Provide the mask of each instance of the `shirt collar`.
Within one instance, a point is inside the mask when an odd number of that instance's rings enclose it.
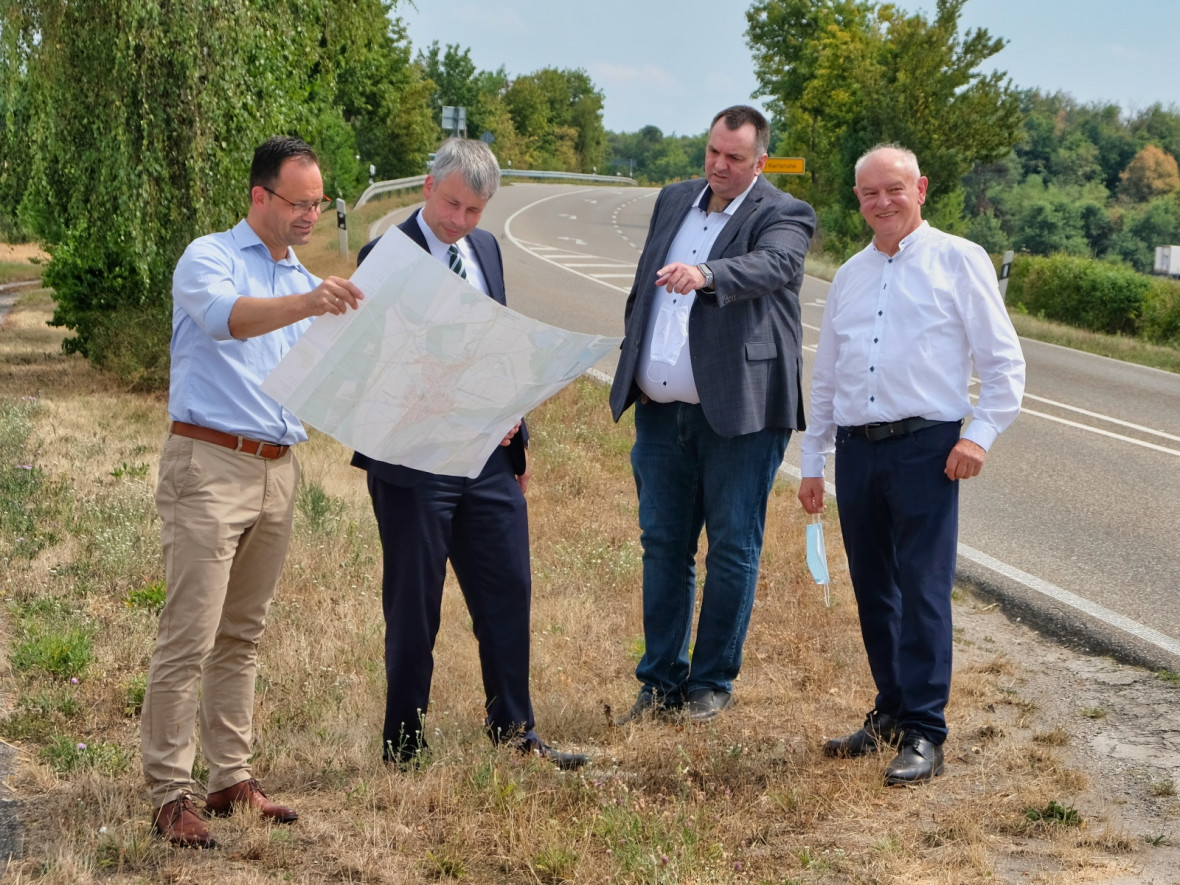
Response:
[[[419,227],[425,239],[430,252],[436,257],[444,255],[449,251],[450,244],[445,243],[438,238],[423,219],[421,211],[415,216]],[[466,236],[455,242],[456,247],[465,258],[469,257],[466,245]]]
[[[759,176],[756,176],[746,190],[730,201],[722,213],[731,216],[733,216],[746,197],[759,180]],[[708,215],[708,205],[712,193],[710,185],[706,184],[700,195],[693,205]]]
[[[931,229],[929,223],[923,219],[921,224],[913,231],[901,240],[899,241],[897,254],[899,254],[912,245],[919,242],[927,237]],[[869,243],[873,250],[882,254],[886,254],[877,248],[875,238]]]
[[[260,248],[266,253],[267,257],[271,257],[269,249],[246,219],[242,218],[231,231],[234,240],[240,249],[253,248]],[[292,248],[288,245],[286,257],[275,263],[287,264],[303,268]]]

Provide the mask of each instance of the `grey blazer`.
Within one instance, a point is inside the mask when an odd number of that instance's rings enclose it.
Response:
[[[812,207],[779,190],[761,176],[714,243],[706,262],[714,274],[714,292],[708,295],[698,292],[688,320],[691,365],[704,414],[712,429],[721,436],[732,437],[769,428],[805,430],[801,381],[801,327],[799,297],[805,256],[817,222]],[[650,314],[656,271],[665,264],[670,245],[705,182],[696,179],[665,186],[658,195],[634,282],[625,307],[625,336],[609,399],[616,422],[639,395],[635,373]]]

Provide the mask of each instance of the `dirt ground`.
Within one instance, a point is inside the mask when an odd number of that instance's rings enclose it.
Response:
[[[1036,706],[1029,720],[1029,731],[1066,730],[1071,740],[1063,750],[1070,767],[1087,777],[1089,787],[1071,800],[1091,831],[1121,832],[1130,848],[1127,874],[1098,880],[1086,875],[1084,881],[1115,885],[1173,885],[1180,882],[1180,716],[1180,685],[1159,678],[1154,672],[1075,652],[1007,617],[997,608],[969,598],[956,607],[956,673],[962,672],[975,656],[984,661],[1001,648],[1019,668],[1017,692]],[[1018,843],[1006,864],[996,870],[999,882],[1037,881],[1037,873],[1049,871],[1036,851],[1022,852]],[[955,776],[955,760],[948,756],[946,777]]]
[[[37,244],[12,244],[0,242],[0,261],[15,262],[27,262],[33,259],[44,261],[48,259],[48,255]]]

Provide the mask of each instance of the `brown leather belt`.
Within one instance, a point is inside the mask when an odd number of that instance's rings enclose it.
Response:
[[[214,444],[239,452],[270,460],[277,459],[286,454],[290,447],[234,435],[213,429],[175,420],[171,426],[171,432],[180,436]]]

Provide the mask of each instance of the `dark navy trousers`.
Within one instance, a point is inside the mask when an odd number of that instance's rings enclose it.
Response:
[[[843,428],[837,432],[835,469],[838,510],[868,661],[877,688],[876,709],[895,717],[901,728],[921,734],[937,745],[944,743],[947,732],[944,710],[949,698],[952,663],[952,629],[951,596],[955,573],[958,521],[958,485],[944,474],[946,459],[960,437],[961,422],[950,422],[874,443]]]
[[[406,485],[384,481],[374,469],[368,472],[368,484],[383,546],[383,606],[386,628],[385,657],[387,681],[387,699],[383,735],[383,757],[388,761],[404,761],[426,747],[424,723],[434,666],[433,649],[439,627],[446,563],[450,561],[468,608],[478,645],[486,702],[486,724],[492,739],[509,738],[537,743],[529,691],[531,575],[530,571],[527,508],[505,447],[494,452],[476,479],[418,473],[419,481]]]

